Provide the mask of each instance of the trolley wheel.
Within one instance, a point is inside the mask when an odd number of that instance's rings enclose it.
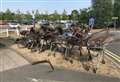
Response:
[[[101,62],[103,64],[105,64],[105,60],[103,58]]]
[[[97,72],[97,68],[93,68],[92,70],[94,74],[95,73]]]

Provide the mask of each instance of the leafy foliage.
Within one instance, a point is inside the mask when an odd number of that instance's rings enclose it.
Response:
[[[110,21],[112,17],[112,12],[113,14],[112,9],[112,0],[92,0],[92,3],[93,15],[94,16],[96,20],[96,24],[99,26],[104,26],[104,22],[106,22]]]

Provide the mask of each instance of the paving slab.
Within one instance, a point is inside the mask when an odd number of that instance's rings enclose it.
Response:
[[[11,50],[12,49],[5,48],[4,49],[0,49],[0,72],[3,71],[4,71],[15,68],[29,64],[29,62],[22,57],[17,53],[16,52]]]

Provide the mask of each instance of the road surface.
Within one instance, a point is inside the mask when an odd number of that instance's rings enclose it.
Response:
[[[119,39],[119,41],[118,42],[114,42],[110,43],[107,47],[108,50],[118,55],[119,57],[120,55],[120,32],[112,32],[113,36],[114,34],[114,39]]]
[[[120,82],[120,79],[116,78],[108,77],[99,75],[86,73],[80,72],[71,71],[67,70],[59,69],[56,68],[55,71],[51,72],[50,69],[51,71],[50,67],[43,65],[38,64],[33,66],[29,65],[28,65],[14,69],[13,69],[0,73],[1,79],[0,77],[1,81],[2,82]]]
[[[107,50],[108,50],[117,55],[120,56],[120,42],[116,42],[112,43],[107,46]]]
[[[106,46],[107,52],[109,53],[109,57],[110,56],[114,59],[115,59],[118,64],[120,65],[120,31],[116,32],[112,32],[110,33],[114,36],[113,37],[112,36],[113,40],[116,40],[110,43],[108,43],[110,44]]]

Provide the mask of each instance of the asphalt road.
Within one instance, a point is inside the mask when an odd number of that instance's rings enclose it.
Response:
[[[107,50],[108,50],[117,55],[120,56],[120,42],[114,42],[112,43],[107,46]]]
[[[43,65],[38,64],[33,66],[32,65],[28,65],[14,69],[3,72],[0,73],[0,76],[1,82],[120,82],[120,79],[116,78],[109,77],[93,74],[85,73],[81,72],[69,71],[70,70],[57,69],[56,67],[55,71],[52,72],[50,68],[50,67]]]
[[[112,37],[114,41],[110,43],[106,46],[106,48],[109,52],[111,55],[112,57],[113,55],[113,59],[117,60],[117,61],[119,64],[120,66],[120,31],[116,31],[118,32],[111,32]]]

